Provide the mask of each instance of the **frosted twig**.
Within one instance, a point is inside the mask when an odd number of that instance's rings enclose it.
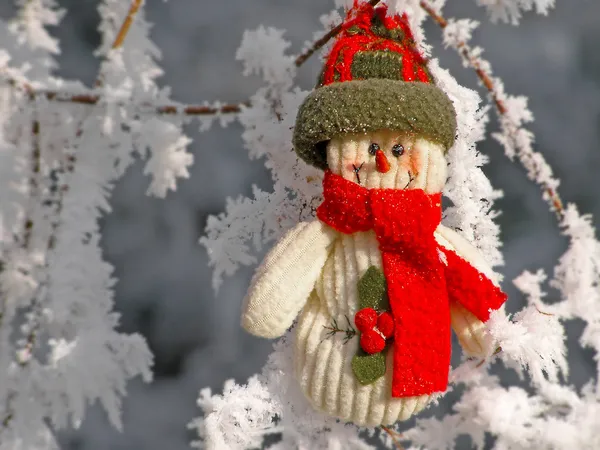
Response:
[[[487,360],[487,358],[482,358],[475,367],[478,368],[479,368],[484,365],[484,364]],[[502,347],[497,347],[491,356],[495,356],[502,352]]]
[[[111,50],[116,50],[122,46],[129,31],[134,18],[142,4],[143,0],[132,0],[129,10],[121,25],[117,34],[111,46]],[[55,211],[56,220],[52,224],[52,229],[47,246],[47,250],[51,250],[54,247],[56,230],[60,224],[60,217],[62,210],[64,195],[68,189],[68,185],[65,181],[60,187],[57,192],[57,197]],[[58,171],[60,174],[71,173],[75,170],[76,155],[67,153]],[[101,69],[96,79],[95,84],[96,88],[102,86],[104,75]],[[82,126],[87,118],[83,118],[78,125],[76,137],[80,139],[82,132]],[[76,143],[73,147],[77,147]],[[93,104],[97,103],[98,99]]]
[[[128,13],[123,21],[117,34],[111,46],[112,51],[122,47],[129,31],[134,18],[142,4],[143,0],[132,0]],[[57,221],[52,226],[52,232],[48,241],[48,251],[54,247],[55,234],[60,222],[60,215],[62,208],[64,193],[68,190],[68,186],[65,181],[58,191],[58,197],[56,203],[56,213]],[[75,167],[76,157],[72,154],[66,154],[66,167],[64,164],[59,171],[63,173],[72,173]],[[102,86],[104,75],[101,69],[96,79],[95,84],[96,88]],[[82,132],[82,126],[86,119],[84,117],[80,122],[77,128],[78,129],[76,137],[80,139]]]
[[[239,104],[224,104],[217,107],[205,105],[153,105],[146,103],[139,105],[139,109],[149,111],[153,109],[158,115],[178,115],[201,116],[207,115],[240,113],[243,107],[250,107],[249,101]],[[86,105],[96,105],[101,99],[100,95],[90,94],[71,94],[52,91],[46,92],[37,92],[37,95],[43,95],[50,101],[74,103]]]
[[[484,86],[489,92],[500,118],[507,116],[508,110],[507,106],[498,87],[497,80],[491,76],[491,67],[487,61],[484,65],[482,60],[465,41],[461,41],[453,46],[467,64],[474,70]],[[531,173],[536,173],[540,167],[547,164],[542,155],[538,153],[534,156],[517,140],[517,134],[524,129],[516,125],[508,129],[502,126],[508,138],[512,141],[513,145],[518,151],[518,155],[521,162],[529,171],[532,178]],[[564,208],[562,200],[556,189],[543,180],[534,180],[541,186],[548,198],[551,205],[560,221],[564,215]],[[419,4],[424,11],[437,23],[442,30],[446,29],[449,23],[447,19],[439,12],[426,0],[421,0]],[[532,167],[537,170],[531,170]]]
[[[111,46],[112,51],[122,47],[122,46],[133,22],[133,21],[143,2],[143,0],[132,0],[129,10]],[[103,75],[104,74],[100,73],[96,80],[95,84],[96,88],[102,86],[103,82]]]
[[[61,223],[60,218],[63,207],[64,196],[69,188],[66,178],[56,191],[55,209],[54,212],[55,219],[51,225],[51,232],[46,245],[48,253],[54,248],[56,241],[56,232]],[[132,0],[129,10],[121,25],[117,34],[111,46],[111,50],[116,50],[123,45],[134,19],[144,0]],[[66,152],[57,172],[65,178],[65,175],[73,172],[75,168],[76,157],[73,153]],[[103,84],[104,73],[100,70],[94,86],[99,87]],[[80,121],[76,137],[80,138],[82,134],[82,127],[86,117]],[[30,341],[29,337],[33,334],[34,341],[35,340],[36,326],[30,332],[28,338],[28,342]],[[73,146],[77,148],[77,143]]]
[[[53,249],[56,241],[56,232],[61,223],[60,218],[63,207],[64,195],[69,187],[65,180],[56,193],[57,197],[55,202],[54,215],[55,219],[51,224],[51,229],[46,246],[47,253]],[[135,16],[142,4],[142,0],[132,0],[130,8],[111,46],[112,50],[120,48],[123,44]],[[37,335],[41,324],[41,319],[35,320],[27,334],[23,351],[18,363],[21,368],[26,368],[31,360],[31,355],[37,339]],[[32,154],[32,172],[30,182],[30,188],[37,188],[37,181],[32,181],[40,171],[39,163],[41,156],[41,148],[39,144],[39,122],[35,119],[32,124],[32,133],[34,134]],[[12,405],[17,396],[18,392],[13,392],[7,396],[5,409],[6,413],[0,424],[0,432],[6,429],[15,418]],[[59,175],[74,172],[76,157],[66,152],[58,170]],[[42,304],[43,288],[44,283],[40,283],[35,295],[32,307],[32,315],[40,312],[36,310]],[[23,244],[28,245],[34,224],[31,218],[27,217],[24,224]],[[28,82],[20,85],[34,102],[36,91]],[[103,83],[103,74],[101,70],[96,79],[95,86],[100,87]],[[76,136],[80,138],[85,117],[79,124]],[[9,84],[19,85],[9,79]],[[48,269],[48,259],[46,259],[46,272]]]
[[[343,23],[340,23],[329,31],[321,38],[314,42],[312,46],[296,58],[295,63],[296,67],[299,67],[307,60],[317,51],[321,48],[342,31]],[[368,3],[373,7],[377,5],[381,0],[370,0]]]
[[[159,115],[177,115],[202,116],[220,114],[236,114],[241,112],[243,107],[250,107],[250,101],[237,104],[233,103],[229,104],[223,104],[218,106],[185,104],[179,105],[153,105],[149,103],[143,103],[139,105],[137,109],[148,111],[153,111]],[[77,93],[48,90],[37,90],[28,82],[19,82],[15,79],[7,75],[4,80],[10,85],[21,89],[32,98],[39,97],[43,97],[50,102],[71,103],[93,106],[97,104],[102,98],[91,90],[86,93]],[[127,101],[124,98],[122,105]],[[117,102],[117,106],[122,104]]]
[[[123,22],[117,35],[112,45],[112,49],[120,48],[123,44],[127,34],[128,33],[134,18],[141,6],[143,0],[133,0],[131,4],[127,15]]]
[[[33,214],[32,208],[35,208],[35,198],[40,194],[39,177],[41,166],[40,125],[36,111],[32,123],[31,132],[33,136],[32,143],[29,182],[29,210],[26,215],[23,222],[23,231],[20,246],[26,250],[29,248],[34,227]],[[0,425],[0,433],[9,425],[14,417],[13,407],[12,404],[18,393],[12,392],[7,396],[5,408],[6,414]],[[36,334],[32,329],[27,338],[25,347],[27,352],[31,352],[35,344],[36,338]],[[0,327],[3,323],[6,298],[3,295],[0,311]],[[35,102],[35,98],[30,95],[30,101]],[[23,366],[20,360],[19,365]],[[34,302],[33,309],[36,306]]]
[[[252,106],[248,100],[237,104],[226,104],[216,107],[197,105],[163,105],[154,107],[156,114],[175,114],[195,116],[203,116],[207,115],[240,113],[243,107]],[[66,102],[87,105],[96,105],[101,99],[100,95],[90,94],[71,94],[54,91],[37,91],[28,83],[20,85],[30,95],[35,96],[42,95],[49,101]],[[316,52],[342,31],[342,22],[314,42],[312,46],[297,57],[294,62],[296,67],[300,67]],[[122,25],[120,30],[111,47],[113,50],[119,48],[123,43],[135,15],[141,6],[142,0],[133,0],[128,15]],[[95,87],[100,87],[102,83],[102,76],[99,76],[95,83]],[[369,4],[374,7],[381,1],[379,0],[370,0]],[[14,85],[19,85],[16,80],[8,78],[8,83]],[[146,109],[152,105],[145,104],[140,106]]]
[[[39,184],[38,177],[40,172],[41,156],[40,142],[39,140],[40,124],[36,117],[32,122],[31,132],[33,136],[31,158],[31,162],[30,167],[31,171],[29,179],[29,193],[31,198],[34,198],[39,192]],[[33,221],[31,211],[30,211],[24,221],[24,227],[22,241],[22,248],[28,248],[30,243],[33,226]]]
[[[30,198],[36,197],[39,193],[39,182],[38,178],[40,173],[41,155],[39,139],[39,129],[40,125],[38,120],[35,117],[32,122],[31,131],[33,138],[30,164],[29,187],[29,194]],[[23,230],[21,235],[16,235],[14,239],[15,241],[14,245],[27,249],[29,245],[33,228],[33,214],[31,210],[33,202],[30,202],[30,207],[23,220]],[[0,327],[4,316],[6,296],[0,296]],[[36,99],[30,96],[30,101],[34,102]]]
[[[111,46],[112,51],[122,47],[129,31],[134,18],[142,4],[143,0],[132,0],[128,13],[123,21],[117,34]],[[65,192],[69,189],[65,181],[60,187],[57,192],[57,197],[56,201],[55,214],[57,220],[52,223],[52,231],[48,240],[47,249],[50,250],[54,247],[56,231],[60,223],[60,215],[62,211],[62,206]],[[58,171],[59,174],[72,173],[75,167],[76,155],[67,153]],[[104,75],[101,70],[98,75],[95,82],[95,87],[100,87],[103,83]],[[86,117],[80,121],[76,137],[80,139],[82,132],[82,127]],[[99,100],[99,96],[93,104]],[[48,92],[46,96],[48,99]]]

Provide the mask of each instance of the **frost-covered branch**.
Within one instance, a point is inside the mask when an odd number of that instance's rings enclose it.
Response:
[[[136,15],[142,6],[143,0],[132,0],[129,9],[125,18],[122,23],[112,44],[110,49],[114,50],[122,47]]]
[[[108,209],[107,197],[114,182],[133,160],[132,150],[143,156],[151,155],[146,168],[152,175],[151,192],[159,196],[174,188],[176,177],[186,176],[192,158],[185,150],[188,140],[180,131],[181,124],[174,120],[145,120],[129,108],[129,103],[142,104],[168,101],[153,82],[161,72],[154,62],[161,55],[148,38],[148,24],[144,21],[140,0],[127,4],[118,0],[104,0],[100,6],[103,43],[98,55],[104,58],[95,86],[99,99],[85,111],[38,94],[66,89],[81,90],[77,84],[53,79],[48,72],[52,65],[50,54],[58,50],[57,43],[45,33],[44,24],[57,24],[60,15],[53,0],[30,0],[21,3],[21,11],[7,33],[8,39],[3,42],[11,53],[0,51],[0,211],[0,449],[30,448],[49,436],[48,426],[57,427],[80,423],[88,403],[99,400],[113,425],[120,426],[120,406],[127,379],[140,376],[149,381],[152,357],[142,336],[120,334],[116,330],[120,316],[113,312],[113,290],[112,268],[102,260],[97,219]],[[29,51],[33,52],[27,64],[19,65],[19,55]]]
[[[192,105],[164,105],[142,104],[137,107],[140,111],[150,113],[197,116],[240,113],[243,107],[250,107],[250,102],[246,101],[238,104]],[[58,91],[38,91],[29,83],[12,78],[5,73],[6,81],[12,85],[19,86],[32,96],[44,96],[46,100],[87,105],[95,105],[101,100],[100,96],[93,92],[76,94]],[[316,52],[342,31],[342,23],[341,22],[315,41],[299,55],[294,59],[294,65],[299,68]],[[123,43],[135,15],[142,4],[142,0],[136,0],[131,3],[130,9],[111,47],[113,50],[119,48]],[[369,3],[373,6],[377,5],[381,0],[370,0]],[[96,87],[101,86],[101,75],[96,81]],[[124,99],[118,104],[122,105],[128,100]],[[0,75],[3,70],[0,66]]]
[[[555,0],[476,0],[479,5],[486,7],[492,21],[495,22],[499,20],[510,23],[513,25],[518,25],[522,16],[522,11],[530,11],[535,9],[538,14],[546,15],[555,4]]]
[[[497,111],[502,132],[493,135],[504,147],[507,155],[512,158],[516,155],[527,170],[530,178],[541,186],[544,191],[544,196],[560,219],[564,209],[563,202],[557,190],[559,182],[553,175],[550,167],[545,160],[542,154],[533,150],[533,134],[521,125],[532,120],[532,116],[526,106],[526,98],[509,96],[504,93],[503,84],[501,80],[493,76],[490,63],[481,58],[482,49],[478,47],[472,48],[469,44],[471,34],[478,24],[474,21],[468,20],[448,20],[426,0],[421,0],[420,5],[444,31],[444,41],[446,45],[455,49],[463,59],[463,64],[472,68],[488,91]]]
[[[147,102],[136,105],[131,105],[131,99],[125,98],[116,98],[112,100],[117,107],[129,106],[141,113],[149,114],[168,115],[207,116],[225,114],[236,114],[241,112],[242,108],[251,106],[248,101],[238,104],[223,104],[219,102],[212,104],[197,105],[175,104],[159,105]],[[20,79],[15,78],[15,73],[8,68],[0,66],[0,74],[4,79],[6,83],[16,88],[22,90],[33,99],[40,97],[50,102],[68,103],[92,106],[96,105],[103,100],[96,90],[88,90],[78,93],[64,91],[37,89],[33,87],[29,80],[19,77]]]
[[[156,105],[148,103],[143,103],[139,105],[132,105],[125,99],[114,99],[115,105],[121,107],[128,104],[141,113],[147,114],[200,116],[226,114],[236,114],[241,112],[242,108],[251,106],[248,102],[239,104],[226,104],[216,103],[212,105],[188,105],[182,104]],[[41,91],[37,91],[30,86],[26,85],[23,87],[31,97],[41,96],[50,101],[79,104],[84,105],[96,105],[102,100],[100,96],[90,93],[76,94],[65,92],[50,91],[46,92]]]
[[[498,113],[501,131],[493,135],[504,147],[506,155],[512,159],[516,156],[527,171],[528,177],[543,188],[543,196],[559,219],[559,226],[563,234],[569,238],[569,247],[555,268],[555,275],[550,285],[560,290],[564,301],[547,309],[556,311],[562,319],[581,318],[587,323],[582,340],[582,344],[593,348],[600,353],[600,343],[596,338],[596,324],[600,317],[600,308],[591,306],[600,304],[600,245],[593,227],[591,216],[580,214],[576,205],[570,204],[564,205],[558,192],[559,180],[553,176],[552,170],[541,153],[533,150],[534,136],[532,132],[524,128],[522,124],[533,121],[533,115],[527,107],[527,99],[523,97],[516,97],[505,94],[502,81],[492,75],[491,64],[481,57],[482,49],[468,45],[472,32],[479,24],[470,20],[445,19],[440,10],[425,0],[420,0],[419,4],[435,21],[444,30],[444,44],[455,49],[461,56],[465,65],[474,69],[481,81],[488,91]],[[504,0],[502,4],[517,7],[518,1]],[[550,8],[554,2],[546,1],[538,3]]]
[[[316,52],[326,45],[329,41],[338,35],[342,30],[342,25],[341,21],[339,24],[334,27],[328,32],[320,38],[318,39],[308,48],[295,59],[295,64],[298,68]],[[368,2],[371,6],[375,6],[382,0],[369,0]]]

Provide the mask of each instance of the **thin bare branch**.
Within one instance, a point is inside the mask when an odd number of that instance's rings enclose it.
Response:
[[[120,48],[123,44],[132,24],[136,14],[137,14],[144,0],[133,0],[131,4],[127,15],[123,22],[111,47],[113,49]]]
[[[32,142],[31,163],[30,168],[29,187],[30,197],[36,197],[39,192],[39,182],[38,178],[41,170],[41,153],[39,133],[40,131],[40,125],[39,121],[36,117],[32,122],[31,131],[33,137]],[[28,248],[30,243],[33,229],[33,223],[31,210],[27,215],[24,221],[24,229],[21,246],[24,248]]]
[[[111,46],[111,50],[115,50],[123,46],[126,37],[130,29],[134,19],[140,8],[144,0],[132,0],[129,10],[126,17],[123,21],[119,30]],[[104,82],[104,75],[101,71],[97,77],[94,86],[98,88],[102,86]]]
[[[320,49],[341,32],[343,27],[343,23],[340,23],[329,31],[322,37],[313,43],[311,47],[301,54],[296,58],[295,63],[296,67],[299,67],[305,63],[314,53]],[[373,7],[377,5],[381,0],[370,0],[368,3]]]
[[[502,347],[498,346],[492,354],[491,356],[495,356],[502,352]],[[484,365],[484,364],[487,360],[488,359],[484,358],[480,360],[475,367],[478,368],[479,368]]]
[[[508,113],[506,106],[500,97],[499,92],[489,72],[482,68],[477,57],[473,54],[472,49],[464,42],[460,42],[456,48],[459,53],[475,72],[483,85],[488,91],[500,117],[504,116]],[[542,187],[549,199],[559,220],[561,220],[564,214],[564,205],[562,199],[556,190],[550,186],[542,183]],[[421,0],[420,5],[442,30],[448,26],[448,21],[439,13],[425,0]]]
[[[47,241],[47,253],[54,249],[56,232],[60,224],[60,218],[63,208],[64,195],[69,187],[65,180],[57,191],[54,213],[55,219],[51,225],[51,232]],[[133,21],[144,0],[132,0],[128,13],[123,22],[111,47],[113,50],[122,46]],[[32,154],[32,177],[36,177],[40,169],[39,164],[42,149],[39,145],[39,122],[35,119],[32,124],[32,132],[34,136]],[[24,350],[28,354],[18,362],[23,369],[28,365],[37,340],[37,335],[40,324],[38,320],[28,333]],[[0,433],[7,428],[14,419],[13,403],[18,393],[12,392],[7,398],[5,409],[5,415],[0,423]],[[76,159],[73,154],[66,153],[60,171],[64,175],[74,172]],[[36,97],[39,93],[28,83],[19,83],[9,78],[8,82],[23,89],[28,95],[31,101],[35,101]],[[31,233],[34,225],[31,219],[26,219],[24,226],[24,241],[28,244],[31,238]],[[33,306],[34,309],[42,303],[40,289],[38,288]],[[99,72],[94,86],[99,87],[103,84],[103,73]],[[58,93],[47,92],[42,94],[51,100],[53,96],[58,98]],[[81,136],[82,121],[78,128],[77,137]],[[38,187],[34,181],[30,181],[30,188]],[[92,103],[97,103],[98,98]]]
[[[401,442],[402,435],[399,433],[386,426],[381,426],[381,427],[391,438],[396,450],[405,450],[405,449]]]
[[[26,250],[30,247],[34,226],[32,209],[36,207],[34,203],[36,198],[40,193],[40,182],[39,178],[41,169],[40,121],[39,123],[37,110],[33,118],[30,131],[32,135],[32,142],[29,181],[29,193],[30,201],[27,212],[23,221],[23,230],[22,235],[16,238],[15,244]],[[13,403],[17,393],[13,392],[7,397],[5,407],[6,414],[0,424],[0,432],[10,424],[14,416],[13,407]],[[6,298],[0,295],[0,327],[5,319],[6,302]],[[33,348],[35,341],[35,334],[32,337],[27,339],[27,346]],[[35,104],[35,97],[30,95],[30,101]]]
[[[154,109],[157,115],[182,115],[199,116],[221,114],[233,114],[241,112],[242,108],[250,106],[250,102],[246,102],[239,104],[224,104],[217,107],[204,105],[165,105],[155,106],[148,104],[141,104],[139,109],[149,110]],[[85,105],[95,105],[100,101],[101,97],[97,95],[89,94],[71,94],[52,91],[39,91],[35,94],[45,96],[46,99],[51,101],[73,103]]]
[[[170,105],[157,107],[156,110],[158,114],[170,114],[189,115],[193,116],[200,115],[200,116],[205,115],[224,114],[237,113],[241,112],[242,107],[250,107],[250,102],[248,101],[241,104],[225,104],[218,107],[203,106],[191,105],[178,107]]]

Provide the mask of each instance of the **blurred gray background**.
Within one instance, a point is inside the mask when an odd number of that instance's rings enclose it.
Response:
[[[122,329],[128,332],[142,332],[155,355],[155,380],[150,386],[132,381],[124,407],[124,433],[111,429],[101,409],[92,407],[82,428],[60,433],[63,450],[184,450],[195,437],[185,425],[200,413],[195,404],[199,389],[206,387],[219,391],[227,378],[242,382],[263,366],[272,344],[246,335],[239,327],[239,308],[253,269],[243,270],[225,283],[217,297],[212,290],[206,252],[197,242],[203,231],[208,215],[223,211],[225,196],[249,195],[253,183],[270,190],[270,177],[260,161],[249,161],[240,137],[241,127],[235,124],[224,130],[218,126],[200,135],[196,121],[186,131],[194,140],[191,149],[195,156],[190,179],[179,182],[178,189],[164,200],[145,197],[148,179],[143,176],[141,163],[132,167],[116,187],[112,200],[113,213],[102,219],[104,256],[116,268],[116,307],[122,314]],[[559,0],[548,17],[527,14],[521,27],[485,22],[483,9],[474,7],[474,0],[448,0],[447,16],[473,17],[484,22],[473,41],[483,47],[496,72],[505,82],[507,93],[528,95],[536,121],[530,126],[537,138],[537,149],[544,154],[562,181],[560,191],[566,202],[576,202],[582,212],[594,214],[600,224],[600,50],[600,2],[589,0]],[[175,1],[147,0],[146,17],[155,25],[151,36],[163,52],[161,84],[172,86],[173,99],[191,104],[206,101],[240,102],[256,91],[261,80],[241,77],[241,67],[234,57],[244,30],[264,25],[285,29],[296,53],[320,26],[318,18],[334,6],[331,0],[179,0]],[[552,269],[567,243],[559,235],[556,221],[541,198],[539,189],[527,180],[523,168],[508,161],[499,145],[490,139],[479,147],[491,160],[485,170],[496,188],[504,189],[505,195],[498,203],[506,263],[504,288],[510,293],[509,310],[518,310],[523,302],[509,281],[526,269]],[[51,31],[62,40],[59,75],[92,84],[99,64],[92,53],[99,43],[97,0],[58,0],[68,11],[60,26]],[[449,68],[462,84],[476,88],[476,76],[462,67],[456,54],[440,46],[440,30],[429,22],[425,31],[444,67]],[[579,386],[594,372],[593,353],[575,348],[570,352],[571,382]],[[315,56],[299,72],[299,83],[305,90],[311,87],[320,66]],[[0,16],[7,18],[13,11],[12,0],[0,0]],[[570,347],[576,346],[581,324],[569,326]],[[449,405],[444,403],[431,413],[441,414]],[[516,381],[508,374],[508,382]]]

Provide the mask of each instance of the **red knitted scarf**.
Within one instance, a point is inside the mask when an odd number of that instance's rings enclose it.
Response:
[[[324,201],[317,210],[317,216],[324,223],[345,234],[373,230],[379,243],[391,310],[395,322],[392,397],[407,397],[423,395],[446,390],[450,365],[451,344],[449,303],[453,301],[458,302],[484,322],[489,319],[489,310],[500,308],[507,296],[485,276],[454,252],[441,247],[435,240],[434,233],[441,220],[441,194],[429,195],[419,189],[368,189],[327,171],[323,182]]]

